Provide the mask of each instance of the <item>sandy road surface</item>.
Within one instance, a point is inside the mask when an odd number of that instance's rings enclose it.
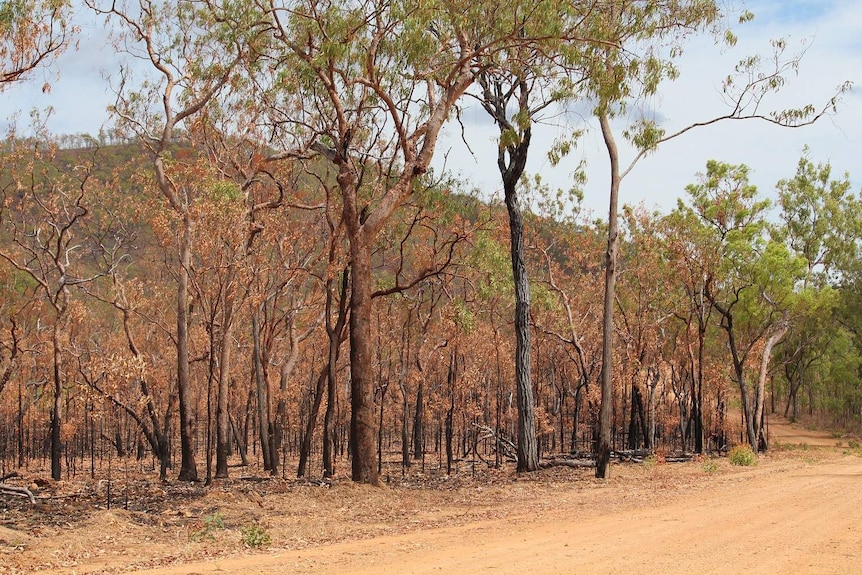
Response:
[[[560,506],[540,515],[527,514],[404,535],[378,537],[366,541],[322,546],[304,550],[176,566],[141,572],[151,575],[319,573],[385,575],[454,573],[535,574],[566,573],[700,573],[862,573],[862,458],[847,455],[813,463],[802,458],[784,462],[773,462],[681,489],[660,501],[624,497],[624,490],[609,486],[600,496],[609,502],[605,509],[585,505],[583,497],[598,495],[575,491],[560,493]]]

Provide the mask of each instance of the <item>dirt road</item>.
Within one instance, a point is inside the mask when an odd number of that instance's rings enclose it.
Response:
[[[386,575],[456,573],[533,574],[568,573],[682,573],[826,573],[845,574],[862,572],[862,457],[849,456],[813,463],[798,460],[778,462],[724,476],[711,483],[681,488],[677,493],[662,500],[626,496],[614,486],[599,495],[609,503],[605,509],[590,509],[583,500],[585,493],[576,491],[560,494],[558,508],[535,515],[521,515],[404,535],[377,537],[367,541],[329,545],[298,551],[238,558],[144,571],[148,575],[325,573],[329,574]]]
[[[0,575],[113,575],[132,572],[148,575],[275,575],[311,573],[377,575],[489,573],[504,574],[602,573],[609,574],[862,573],[862,449],[856,440],[777,423],[773,445],[797,444],[795,448],[774,449],[753,468],[733,467],[725,457],[704,462],[612,465],[610,480],[594,480],[591,470],[555,469],[519,477],[510,470],[473,478],[470,471],[424,483],[393,477],[390,485],[374,488],[340,480],[330,489],[275,480],[248,482],[241,479],[207,488],[182,485],[148,485],[156,496],[122,509],[104,510],[75,498],[54,498],[47,509],[33,511],[23,503],[2,515],[0,523]],[[262,525],[273,539],[270,549],[251,551],[243,545],[242,530],[250,525]],[[98,489],[98,485],[63,484],[57,487],[71,492]],[[216,517],[224,523],[210,530],[206,523]]]

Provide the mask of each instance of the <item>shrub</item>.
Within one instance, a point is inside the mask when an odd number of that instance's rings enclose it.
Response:
[[[749,445],[738,445],[731,450],[729,454],[730,463],[733,465],[742,466],[753,466],[757,465],[757,456]]]
[[[703,471],[709,474],[715,473],[719,470],[719,466],[718,462],[713,459],[707,459],[703,461],[702,466]]]
[[[220,513],[216,512],[211,515],[205,516],[203,519],[203,525],[198,529],[190,533],[189,537],[191,541],[198,542],[204,539],[215,540],[214,532],[225,528],[224,521]]]
[[[271,544],[271,538],[264,527],[258,524],[254,524],[247,526],[241,527],[242,541],[245,546],[252,548],[259,548],[267,546]]]

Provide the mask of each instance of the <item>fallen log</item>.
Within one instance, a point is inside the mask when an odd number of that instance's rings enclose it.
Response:
[[[26,487],[20,486],[22,487],[4,484],[0,484],[0,494],[20,496],[28,498],[31,504],[36,504],[36,500],[34,494]]]

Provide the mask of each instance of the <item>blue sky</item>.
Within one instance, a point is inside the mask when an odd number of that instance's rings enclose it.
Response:
[[[862,178],[862,63],[862,3],[857,0],[748,0],[744,5],[756,14],[754,21],[735,28],[740,42],[732,49],[721,49],[709,38],[699,38],[687,45],[679,64],[682,74],[676,82],[666,84],[649,105],[669,132],[726,111],[721,99],[720,83],[740,58],[756,53],[770,55],[770,38],[786,38],[790,52],[805,46],[806,51],[797,76],[790,79],[781,94],[767,102],[772,109],[824,103],[844,80],[857,84],[839,106],[838,113],[808,128],[784,129],[754,121],[730,122],[696,131],[663,145],[657,152],[641,161],[623,183],[621,202],[669,211],[709,159],[750,165],[753,181],[764,195],[772,195],[776,181],[793,175],[803,147],[809,145],[812,160],[831,163],[835,173],[851,172],[857,192]],[[6,89],[0,100],[0,120],[18,114],[25,125],[30,109],[54,107],[49,126],[56,133],[97,133],[107,116],[106,107],[113,101],[105,73],[116,67],[117,58],[105,40],[105,32],[92,14],[83,11],[78,21],[82,31],[78,50],[65,53],[53,68],[37,72],[29,82]],[[528,172],[541,174],[545,181],[556,187],[569,188],[571,167],[583,158],[588,163],[584,208],[595,217],[607,217],[607,161],[596,122],[577,120],[568,125],[545,126],[536,131]],[[490,196],[500,189],[495,150],[496,128],[476,116],[470,126],[472,154],[460,141],[460,128],[450,127],[438,147],[437,165],[447,156],[446,166]],[[558,168],[551,168],[545,154],[554,138],[573,129],[586,127],[587,133],[574,156]],[[633,157],[633,151],[623,148],[622,159],[624,164]],[[51,93],[43,94],[40,88],[46,81],[52,85]]]
[[[778,109],[825,103],[843,81],[853,81],[856,89],[845,96],[836,113],[812,126],[795,129],[780,128],[760,121],[732,121],[693,131],[660,147],[658,151],[640,161],[622,184],[621,202],[666,212],[674,208],[686,185],[695,181],[697,173],[703,171],[709,158],[751,167],[751,179],[763,195],[773,197],[776,181],[793,176],[804,146],[808,145],[814,162],[831,162],[834,175],[849,172],[858,193],[862,174],[862,2],[843,0],[750,0],[744,4],[756,15],[754,21],[734,27],[739,39],[734,49],[722,49],[709,38],[699,38],[688,44],[679,63],[681,75],[677,81],[665,84],[650,105],[669,133],[696,122],[727,113],[721,98],[721,83],[740,59],[753,54],[771,55],[770,39],[785,38],[790,52],[806,49],[797,77],[791,77],[780,94],[767,100],[767,108]],[[585,124],[539,128],[534,136],[528,172],[541,174],[545,182],[564,189],[571,187],[571,169],[583,158],[586,162],[587,183],[584,189],[584,210],[593,217],[607,218],[608,160],[596,121],[587,120]],[[460,133],[451,128],[440,149],[449,150],[447,166],[485,190],[501,190],[496,165],[496,127],[476,121],[480,133],[470,140],[471,154],[460,142]],[[546,159],[545,149],[561,133],[586,126],[587,133],[571,161],[554,169]],[[622,146],[621,160],[626,166],[635,152]],[[624,125],[617,124],[618,135]]]

